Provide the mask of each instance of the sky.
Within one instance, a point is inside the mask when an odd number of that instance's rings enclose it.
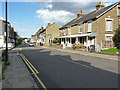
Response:
[[[65,24],[74,18],[76,18],[76,16],[77,12],[82,10],[85,14],[90,12],[94,10],[95,10],[95,6],[97,5],[98,0],[93,1],[95,2],[88,0],[90,1],[85,0],[87,1],[80,0],[76,2],[74,1],[76,0],[71,1],[69,0],[69,2],[67,1],[55,1],[51,0],[44,2],[45,1],[35,0],[29,0],[25,1],[20,0],[23,2],[13,0],[12,2],[12,0],[8,2],[8,20],[15,29],[16,32],[22,37],[27,37],[29,38],[36,33],[38,29],[42,26],[45,28],[46,27],[48,23],[56,23],[60,26],[64,25]],[[3,1],[1,2],[0,3],[0,18],[6,19],[5,18],[5,2]],[[105,6],[107,6],[114,3],[118,1],[119,0],[99,0],[104,2]]]

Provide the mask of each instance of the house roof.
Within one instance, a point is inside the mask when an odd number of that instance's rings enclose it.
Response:
[[[66,24],[60,28],[60,29],[71,26],[72,25],[78,24],[91,20],[97,19],[98,18],[107,12],[120,3],[120,1],[118,2],[117,2],[113,4],[103,8],[102,9],[97,11],[97,10],[91,12],[87,14],[80,18],[76,18]]]
[[[46,31],[46,29],[43,29],[43,31],[42,29],[40,33],[42,33]]]
[[[47,26],[46,29],[54,24],[56,24],[54,21],[53,23]]]
[[[64,28],[69,27],[75,22],[79,19],[81,18],[79,17],[78,17],[74,19],[69,22],[60,28],[60,29]]]
[[[119,3],[120,3],[120,2],[116,2],[118,3],[115,3],[106,7],[102,8],[102,9],[97,11],[93,11],[93,13],[88,14],[84,16],[75,22],[75,24],[78,24],[82,21],[83,22],[95,19],[99,18],[101,16],[110,10],[114,7]]]

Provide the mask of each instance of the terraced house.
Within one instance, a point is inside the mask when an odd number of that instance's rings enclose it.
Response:
[[[11,25],[9,21],[7,24],[8,28],[8,47],[11,48],[16,46],[16,43],[18,35],[17,32],[16,33],[14,29]],[[4,30],[6,30],[5,26],[6,24],[5,20],[0,19],[0,48],[2,48],[6,47],[6,40],[5,42],[6,36],[5,35],[6,31]]]
[[[115,30],[119,27],[120,23],[120,2],[117,2],[113,4],[106,7],[104,6],[103,2],[98,2],[96,6],[96,10],[93,11],[87,14],[83,14],[83,12],[82,11],[78,12],[77,17],[60,28],[60,37],[57,37],[61,39],[61,44],[63,44],[67,43],[67,47],[71,47],[72,44],[78,42],[78,43],[82,43],[86,46],[94,45],[99,47],[102,48],[110,48],[114,47],[113,40],[112,42],[112,38],[114,35],[114,30]]]
[[[37,31],[35,35],[32,35],[32,41],[34,41],[35,43],[35,40],[38,45],[41,44],[48,46],[52,44],[52,42],[56,37],[60,36],[59,25],[55,24],[57,23],[51,23],[53,24],[48,23],[48,25],[45,29],[42,27]]]

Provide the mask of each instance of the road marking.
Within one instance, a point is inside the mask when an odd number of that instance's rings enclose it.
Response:
[[[24,60],[25,58],[28,63],[29,65],[30,63],[30,65],[34,70],[36,73],[37,75],[39,73],[37,69],[32,65],[26,57],[22,54],[22,55],[24,58]]]
[[[20,55],[26,64],[32,72],[40,84],[43,88],[45,90],[47,90],[46,86],[44,84],[41,80],[37,75],[33,69],[26,60],[24,56],[22,55],[24,54],[20,54]]]

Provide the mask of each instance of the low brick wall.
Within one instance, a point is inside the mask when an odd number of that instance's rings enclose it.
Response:
[[[0,57],[2,57],[2,49],[0,49]],[[1,60],[1,59],[0,58],[0,60]]]
[[[0,61],[0,80],[2,80],[2,61]]]
[[[0,81],[2,78],[2,50],[0,50]]]
[[[3,57],[6,55],[3,55],[4,50],[2,49],[0,49],[0,81],[2,78],[2,70],[5,66],[3,60],[4,62]]]

